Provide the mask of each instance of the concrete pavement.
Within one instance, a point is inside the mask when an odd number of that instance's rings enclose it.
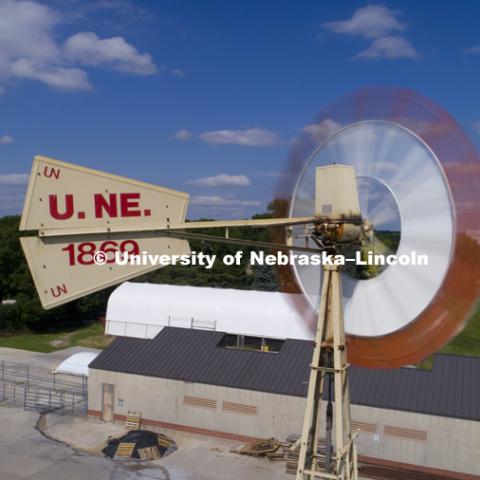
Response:
[[[92,440],[92,453],[87,453],[70,447],[42,435],[35,427],[39,414],[14,407],[1,406],[0,411],[0,422],[2,433],[0,437],[0,479],[5,480],[140,480],[148,479],[169,480],[243,480],[247,479],[270,480],[291,480],[295,477],[285,474],[285,463],[252,458],[233,454],[228,451],[236,443],[228,441],[170,431],[165,432],[177,441],[179,448],[169,456],[159,460],[150,462],[113,459],[106,459],[99,455],[98,451],[102,444],[101,439],[124,431],[121,426],[68,416],[46,419],[46,434],[57,434],[64,441],[68,440],[76,447],[89,445],[88,440]]]

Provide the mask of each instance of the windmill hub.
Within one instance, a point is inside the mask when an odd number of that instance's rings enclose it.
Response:
[[[347,219],[345,222],[330,222],[326,221],[316,224],[313,231],[314,239],[319,246],[326,247],[339,247],[347,245],[362,245],[366,240],[370,240],[373,236],[373,226],[368,219],[364,219],[359,223],[353,223]]]

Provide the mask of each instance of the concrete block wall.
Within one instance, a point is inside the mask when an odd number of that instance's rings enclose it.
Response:
[[[236,389],[165,379],[94,370],[90,370],[89,381],[89,410],[102,411],[102,383],[115,384],[115,415],[125,415],[130,411],[138,411],[145,418],[210,430],[219,430],[223,432],[257,438],[273,437],[285,439],[290,433],[299,431],[298,419],[304,416],[301,412],[304,407],[305,399],[295,397],[276,395],[253,391]],[[185,396],[216,401],[216,408],[208,408],[183,404]],[[247,406],[256,407],[256,414],[241,413],[223,410],[223,402]]]
[[[99,416],[102,409],[102,383],[115,385],[114,409],[117,418],[121,418],[130,411],[140,412],[143,418],[158,425],[239,439],[273,437],[283,440],[290,434],[301,432],[306,402],[304,398],[158,378],[96,370],[90,370],[88,385],[89,412]],[[457,478],[480,478],[480,463],[477,456],[480,451],[480,422],[356,405],[352,405],[352,420],[362,427],[357,443],[359,455],[371,460],[377,459],[392,465],[419,466],[428,472],[457,472],[468,474]]]

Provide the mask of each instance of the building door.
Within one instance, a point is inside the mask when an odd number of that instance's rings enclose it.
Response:
[[[102,383],[102,420],[108,422],[114,422],[114,385],[110,384]]]

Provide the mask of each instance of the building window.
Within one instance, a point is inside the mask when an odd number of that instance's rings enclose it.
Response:
[[[250,351],[255,351],[271,353],[278,353],[286,340],[261,337],[248,336],[235,334],[225,334],[219,344],[222,348],[236,349]]]

